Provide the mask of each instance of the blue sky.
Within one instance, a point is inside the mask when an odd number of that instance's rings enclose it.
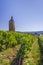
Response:
[[[43,0],[0,0],[0,30],[9,30],[9,21],[11,16],[13,16],[15,23],[16,32],[17,31],[43,31]]]

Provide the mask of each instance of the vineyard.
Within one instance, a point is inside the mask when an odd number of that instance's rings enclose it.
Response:
[[[38,37],[28,33],[28,34],[17,32],[12,32],[4,31],[0,31],[0,65],[43,65],[43,36],[40,36]]]

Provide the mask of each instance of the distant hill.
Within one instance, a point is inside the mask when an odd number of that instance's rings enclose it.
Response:
[[[43,33],[43,31],[33,31],[29,32],[22,32],[27,34],[28,33],[34,34],[37,33],[37,34],[42,35]],[[16,31],[19,32],[21,31]]]
[[[39,34],[43,34],[43,31],[34,31],[36,32],[31,32],[29,33],[35,34],[35,33]]]

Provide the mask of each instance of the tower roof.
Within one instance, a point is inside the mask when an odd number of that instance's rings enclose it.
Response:
[[[12,15],[10,21],[14,21],[13,17]]]
[[[11,20],[13,20],[13,16],[11,16]]]

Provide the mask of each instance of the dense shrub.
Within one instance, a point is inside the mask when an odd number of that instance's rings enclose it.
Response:
[[[29,43],[30,42],[29,46],[30,44],[31,46],[31,41],[33,44],[33,35],[32,37],[30,33],[30,35],[28,34],[20,33],[16,32],[12,32],[0,31],[0,49],[1,47],[0,51],[2,48],[3,50],[8,48],[9,47],[14,47],[15,45],[24,43],[26,41],[27,41],[26,44],[28,42]]]

